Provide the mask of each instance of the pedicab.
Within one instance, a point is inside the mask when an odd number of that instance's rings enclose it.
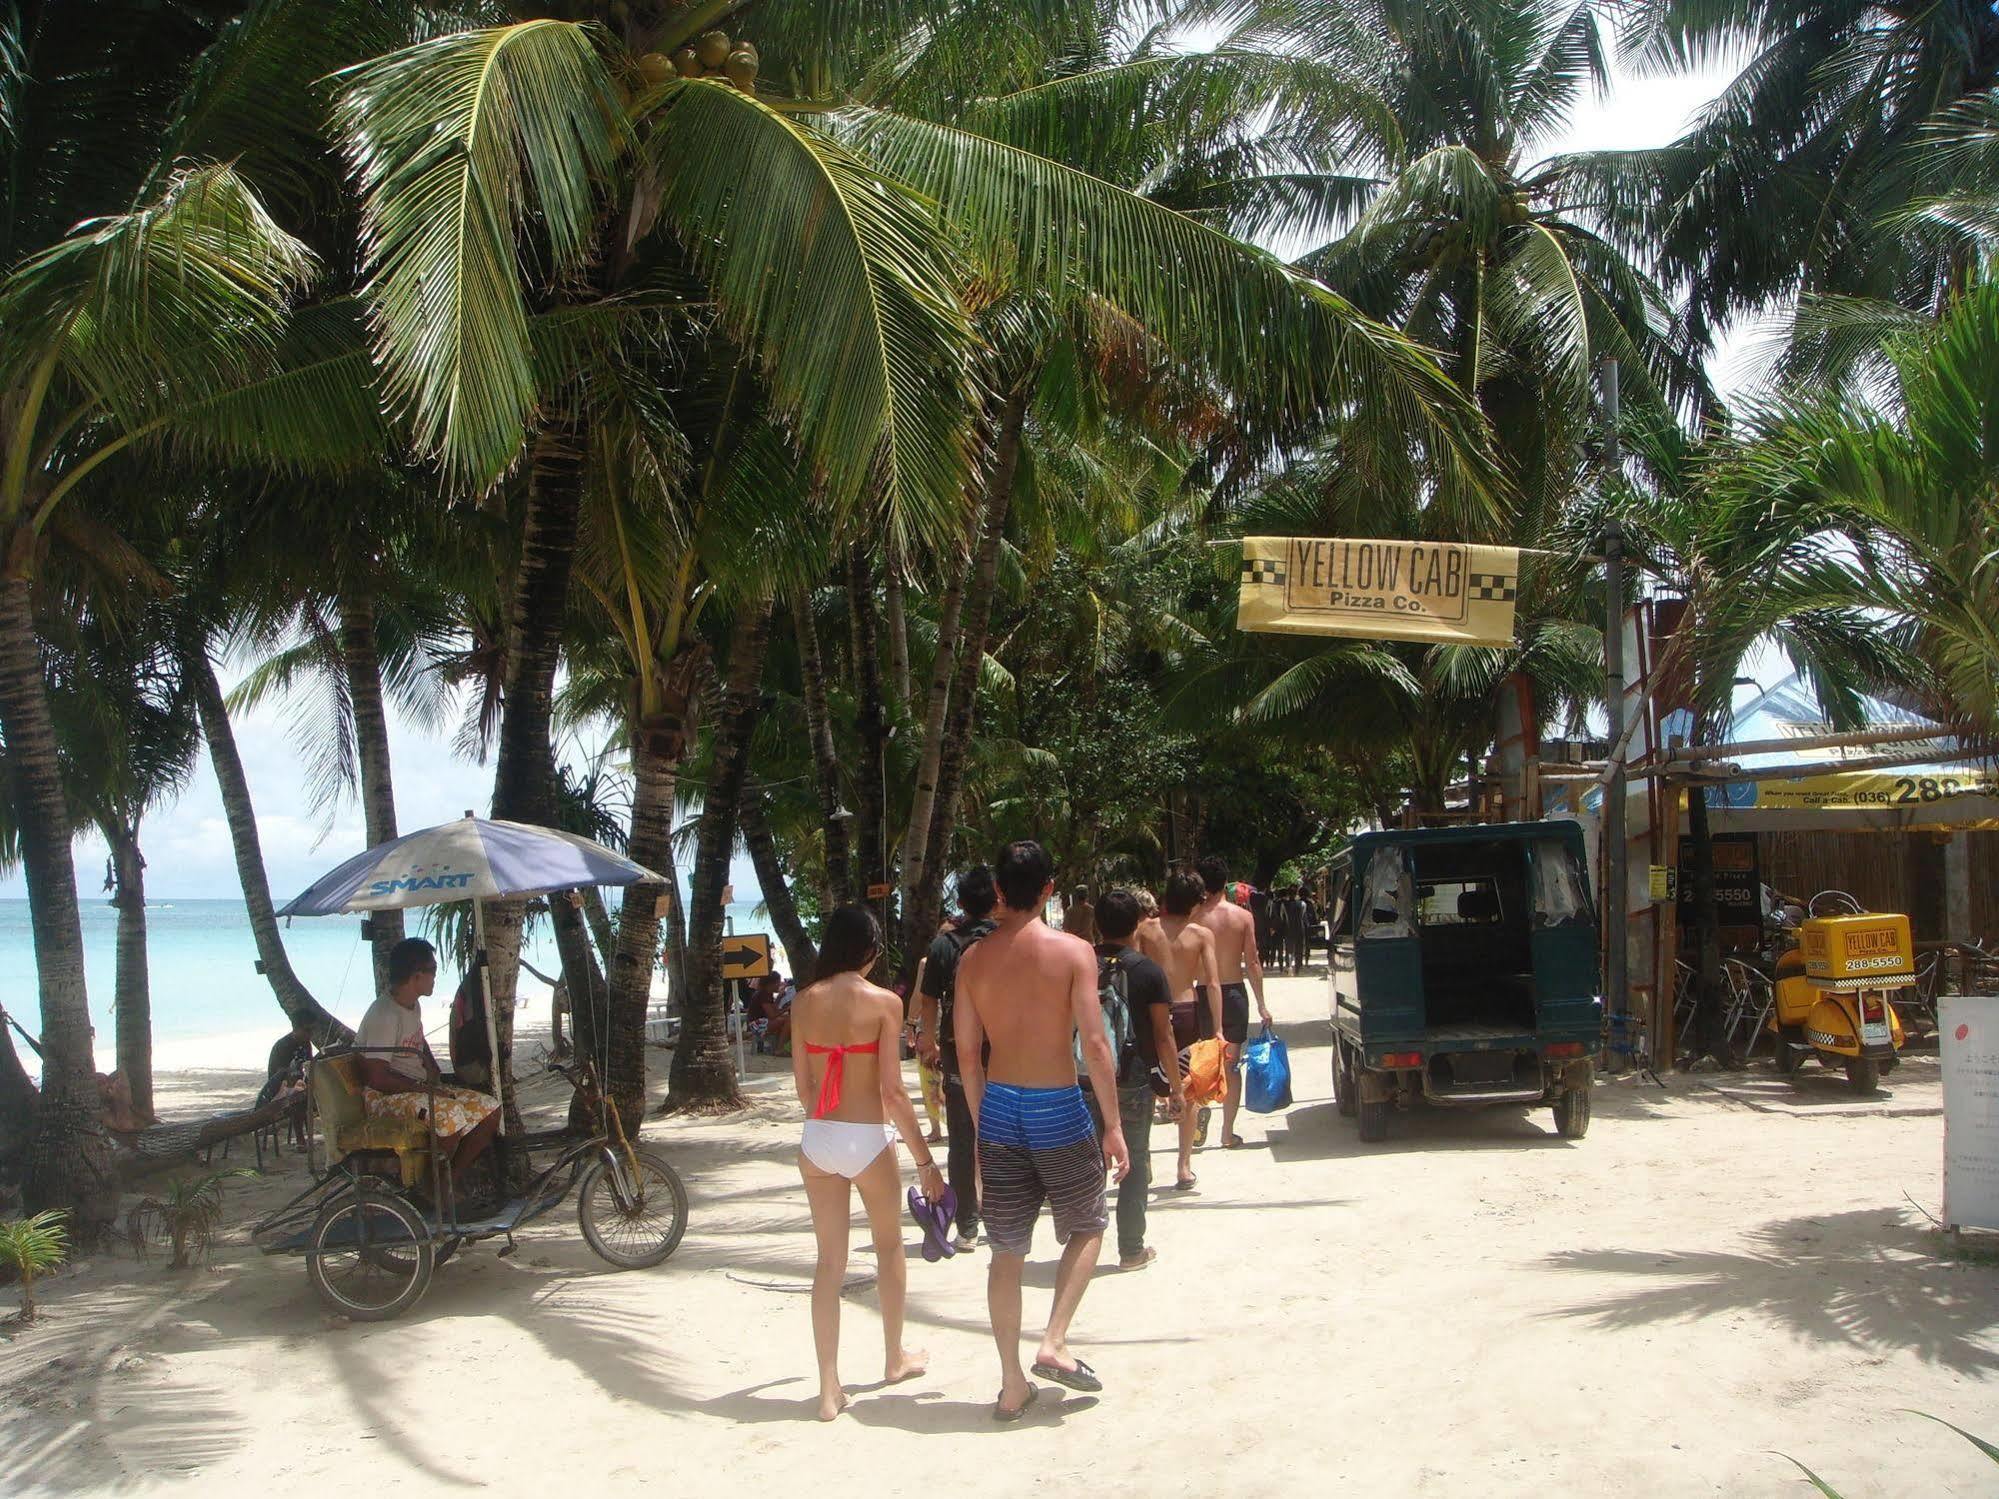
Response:
[[[400,1315],[421,1300],[434,1271],[468,1242],[505,1236],[511,1254],[514,1234],[559,1206],[574,1190],[582,1236],[598,1256],[622,1270],[656,1266],[676,1250],[686,1227],[688,1200],[679,1176],[663,1155],[629,1140],[588,1059],[545,1067],[573,1085],[595,1127],[510,1135],[506,1128],[504,1084],[486,964],[483,901],[543,894],[588,885],[663,884],[665,878],[591,841],[550,828],[468,817],[373,847],[330,872],[278,914],[289,916],[350,914],[470,900],[474,919],[474,960],[484,994],[493,1094],[502,1111],[497,1151],[553,1155],[523,1188],[492,1207],[460,1203],[431,1123],[436,1111],[427,1105],[422,1120],[369,1116],[356,1061],[384,1049],[329,1048],[309,1063],[306,1096],[313,1182],[251,1229],[263,1253],[302,1255],[310,1283],[330,1310],[354,1320],[383,1320]]]

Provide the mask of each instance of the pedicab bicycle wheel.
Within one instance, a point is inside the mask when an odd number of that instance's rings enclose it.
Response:
[[[675,1251],[684,1233],[688,1214],[687,1194],[676,1172],[663,1156],[648,1150],[635,1150],[634,1194],[628,1201],[601,1155],[586,1168],[578,1183],[578,1212],[581,1231],[592,1249],[604,1260],[622,1269],[640,1269],[659,1264]]]
[[[341,1195],[323,1209],[311,1228],[306,1254],[308,1277],[316,1292],[333,1311],[355,1320],[386,1320],[399,1315],[423,1296],[433,1269],[433,1252],[428,1229],[414,1209],[396,1195],[365,1187]]]

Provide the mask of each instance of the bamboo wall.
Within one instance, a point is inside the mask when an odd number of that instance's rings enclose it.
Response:
[[[1764,832],[1759,835],[1763,881],[1782,891],[1806,899],[1822,889],[1842,889],[1854,895],[1867,909],[1908,913],[1916,941],[1937,940],[1945,936],[1944,845],[1940,836],[1926,832]],[[1976,831],[1958,834],[1970,841],[1971,932],[1984,939],[1999,939],[1999,832]]]

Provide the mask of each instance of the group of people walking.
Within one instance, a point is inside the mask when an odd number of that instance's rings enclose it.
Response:
[[[812,1300],[822,1419],[834,1419],[847,1404],[837,1367],[840,1295],[847,1264],[851,1189],[859,1190],[875,1243],[887,1382],[921,1375],[927,1360],[902,1342],[907,1271],[901,1241],[897,1135],[915,1156],[923,1199],[955,1205],[953,1251],[989,1247],[988,1304],[1002,1372],[993,1419],[1017,1421],[1040,1395],[1037,1378],[1091,1393],[1104,1387],[1096,1372],[1068,1346],[1069,1329],[1098,1262],[1112,1213],[1105,1175],[1115,1187],[1119,1269],[1142,1270],[1158,1253],[1146,1240],[1151,1128],[1158,1111],[1178,1122],[1177,1191],[1195,1187],[1192,1158],[1206,1120],[1185,1101],[1189,1051],[1204,1038],[1224,1042],[1223,1146],[1233,1148],[1250,1001],[1268,1026],[1255,921],[1247,909],[1227,902],[1227,869],[1215,858],[1167,878],[1162,910],[1147,891],[1109,890],[1091,908],[1078,891],[1064,926],[1087,926],[1093,942],[1041,919],[1053,895],[1053,862],[1039,844],[1022,840],[957,879],[957,913],[933,942],[922,968],[913,1020],[895,993],[869,980],[883,949],[880,927],[869,907],[845,906],[828,919],[813,982],[800,991],[791,1012],[794,1080],[807,1115],[799,1155],[818,1245]],[[1048,1321],[1030,1362],[1021,1361],[1022,1273],[1035,1225],[1045,1203],[1062,1250]],[[941,1073],[948,1156],[940,1165],[921,1132],[900,1071],[904,1025],[914,1025],[917,1056]]]

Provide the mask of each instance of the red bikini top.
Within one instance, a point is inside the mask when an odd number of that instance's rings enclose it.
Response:
[[[840,1105],[842,1094],[845,1056],[849,1054],[878,1054],[879,1042],[855,1045],[833,1046],[806,1045],[807,1053],[829,1056],[813,1118],[824,1118]]]

